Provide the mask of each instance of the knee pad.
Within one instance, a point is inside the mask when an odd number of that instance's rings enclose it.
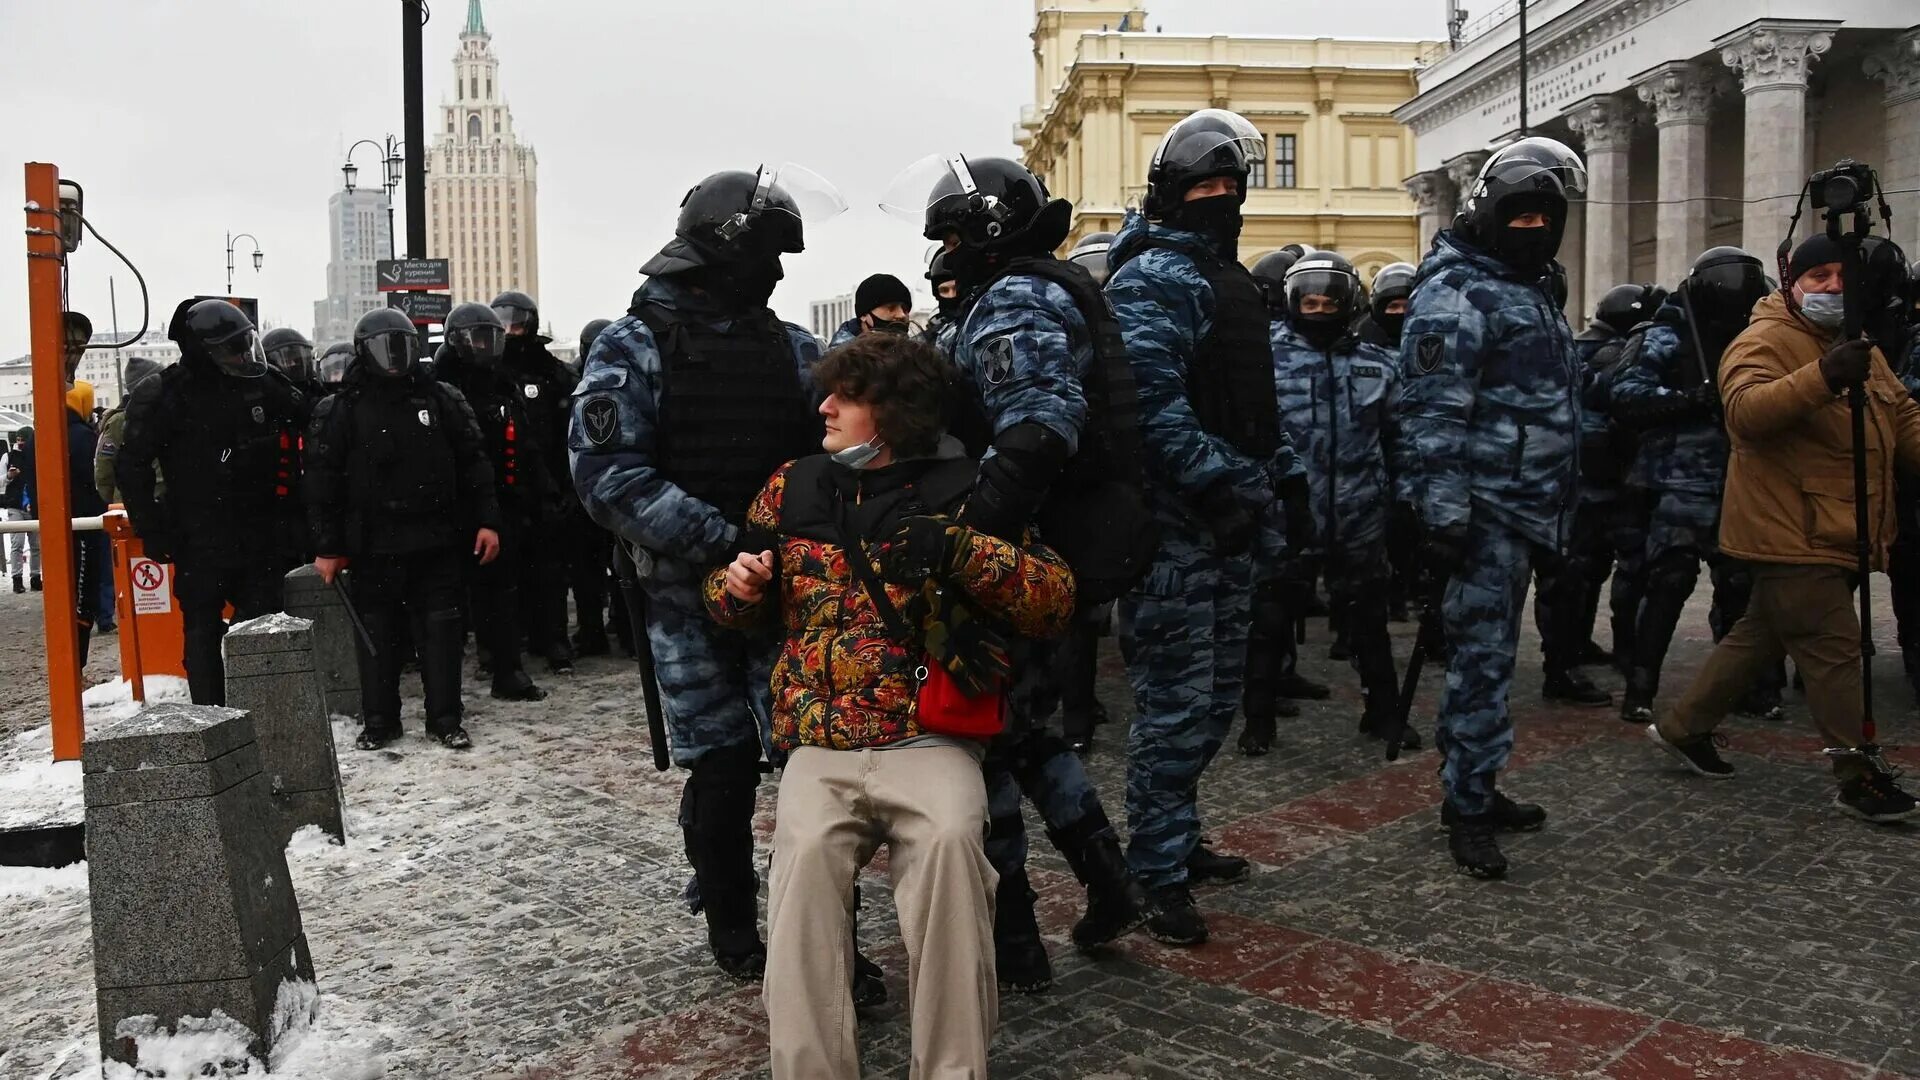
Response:
[[[1682,602],[1690,594],[1698,580],[1699,570],[1699,554],[1689,549],[1665,552],[1647,566],[1644,576],[1644,589],[1647,596],[1666,596]]]

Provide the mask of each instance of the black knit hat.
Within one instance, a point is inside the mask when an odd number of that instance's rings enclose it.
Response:
[[[880,306],[896,302],[909,310],[912,306],[912,293],[900,279],[888,274],[875,274],[862,281],[856,289],[854,309],[856,315],[867,315]]]
[[[1840,243],[1822,233],[1816,233],[1800,243],[1793,251],[1788,266],[1788,285],[1811,268],[1828,263],[1843,262],[1845,255],[1845,250]]]

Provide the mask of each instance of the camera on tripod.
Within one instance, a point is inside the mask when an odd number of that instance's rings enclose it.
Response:
[[[1809,178],[1807,186],[1811,204],[1830,217],[1853,212],[1867,213],[1869,199],[1878,189],[1878,179],[1871,166],[1849,159],[1843,159],[1830,168],[1815,172]]]

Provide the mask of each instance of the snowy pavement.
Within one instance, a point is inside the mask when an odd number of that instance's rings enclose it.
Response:
[[[1542,706],[1531,627],[1514,696],[1520,747],[1507,787],[1550,807],[1550,828],[1507,845],[1517,868],[1507,883],[1476,883],[1453,874],[1432,821],[1438,798],[1430,753],[1389,768],[1350,735],[1358,704],[1351,673],[1328,663],[1318,621],[1302,665],[1339,691],[1283,727],[1274,755],[1253,761],[1225,751],[1203,786],[1203,807],[1217,844],[1259,864],[1251,882],[1199,894],[1216,940],[1185,953],[1135,938],[1102,957],[1079,956],[1065,943],[1079,891],[1034,827],[1034,864],[1059,983],[1049,996],[1003,998],[993,1075],[1045,1077],[1787,1077],[1920,1076],[1920,905],[1920,829],[1872,829],[1838,815],[1799,702],[1786,725],[1733,724],[1734,782],[1712,786],[1680,774],[1612,713]],[[319,981],[319,1025],[276,1062],[273,1075],[329,1080],[392,1078],[735,1077],[765,1070],[765,1026],[757,991],[714,974],[699,924],[679,900],[687,876],[675,819],[681,777],[652,771],[631,662],[596,658],[570,679],[534,674],[556,692],[542,704],[497,703],[468,684],[473,751],[449,752],[422,736],[417,696],[408,699],[408,737],[385,753],[352,750],[352,725],[335,723],[347,800],[348,845],[297,836],[288,854]],[[95,1034],[85,872],[0,870],[0,1078],[36,1080],[92,1075]],[[861,944],[886,967],[895,1003],[861,1026],[868,1075],[902,1076],[908,1049],[901,954],[884,878],[869,872]],[[1703,598],[1696,598],[1666,683],[1677,694],[1706,650]],[[1123,728],[1102,727],[1092,771],[1119,818]],[[1879,689],[1894,742],[1916,731],[1896,663],[1884,661]],[[1128,698],[1110,650],[1103,663],[1102,697],[1122,710]],[[773,784],[762,786],[762,826],[769,824]],[[1394,627],[1404,657],[1411,627]],[[1432,674],[1420,708],[1431,716]]]

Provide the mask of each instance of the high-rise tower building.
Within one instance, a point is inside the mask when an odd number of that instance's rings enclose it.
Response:
[[[517,141],[509,108],[500,88],[498,65],[482,15],[480,0],[470,0],[455,59],[452,101],[442,98],[440,127],[436,133],[428,173],[429,255],[449,259],[454,302],[486,302],[502,291],[515,288],[539,299],[536,194],[537,161],[533,148]]]
[[[389,257],[391,228],[386,194],[380,189],[336,192],[329,200],[330,258],[327,267],[327,298],[315,302],[313,339],[319,346],[349,339],[357,320],[368,311],[386,304],[385,297],[378,291],[375,278],[377,260]]]

